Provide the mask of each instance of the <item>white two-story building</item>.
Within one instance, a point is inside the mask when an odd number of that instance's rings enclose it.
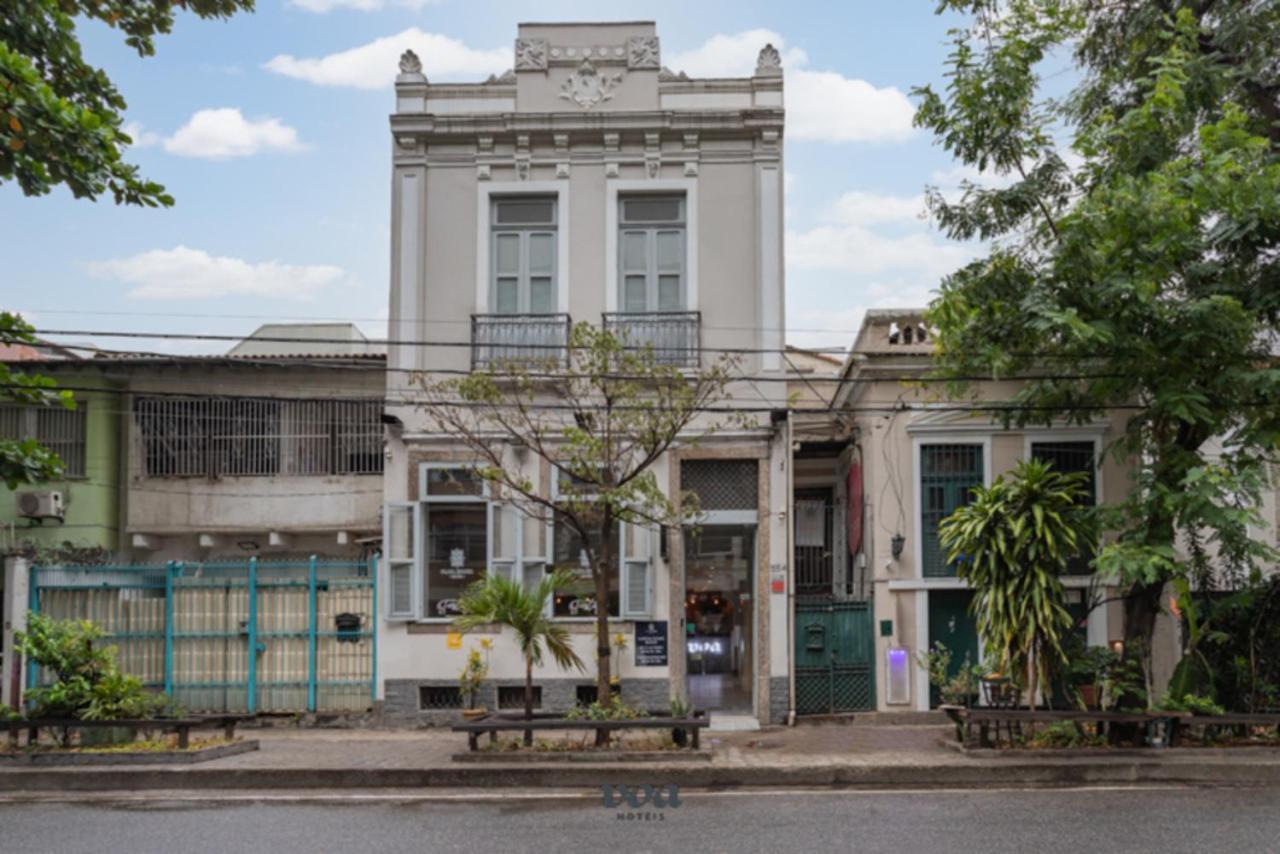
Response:
[[[587,321],[653,344],[691,371],[731,349],[743,355],[731,400],[753,411],[748,424],[672,450],[656,463],[656,475],[666,490],[697,492],[705,516],[698,535],[627,525],[619,545],[621,570],[608,606],[626,643],[614,661],[626,701],[655,709],[682,694],[701,707],[778,721],[788,713],[788,499],[785,382],[757,381],[783,372],[783,79],[777,50],[763,45],[753,77],[697,80],[663,66],[659,37],[652,22],[593,24],[521,24],[515,40],[512,71],[474,84],[430,82],[412,52],[402,57],[390,127],[393,163],[388,398],[413,400],[415,372],[456,376],[523,345],[563,346],[571,323]],[[459,637],[449,623],[463,588],[492,571],[531,581],[552,567],[578,565],[576,544],[553,525],[519,516],[464,475],[472,460],[454,437],[433,431],[427,414],[410,404],[392,407],[386,476],[378,667],[383,714],[390,722],[426,721],[458,705],[457,678],[469,649],[488,636],[492,687],[482,699],[489,708],[520,704],[523,665],[514,644],[496,633]],[[594,695],[594,668],[582,674],[544,667],[534,673],[541,708],[564,708]],[[569,626],[582,659],[594,661],[593,607],[579,591],[556,595],[554,614]],[[550,473],[513,449],[508,458],[548,490],[555,488]],[[665,638],[666,655],[636,655],[636,630]]]

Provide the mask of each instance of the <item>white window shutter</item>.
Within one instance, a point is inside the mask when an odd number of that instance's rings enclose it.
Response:
[[[419,543],[421,516],[420,510],[413,502],[388,502],[383,509],[383,564],[386,568],[385,581],[386,590],[385,605],[387,618],[393,620],[407,620],[416,618],[416,604],[419,598],[414,595],[416,567],[420,566]]]
[[[513,561],[494,561],[491,567],[491,571],[495,576],[503,578],[510,581],[515,579],[515,565]]]
[[[647,617],[651,610],[651,561],[647,559],[631,559],[624,562],[623,588],[625,600],[623,611],[623,617]]]

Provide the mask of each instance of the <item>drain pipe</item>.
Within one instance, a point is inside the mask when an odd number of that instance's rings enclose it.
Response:
[[[788,410],[786,423],[785,444],[786,451],[785,462],[787,475],[786,480],[786,509],[784,521],[786,533],[787,634],[789,706],[787,720],[788,727],[796,724],[796,696],[795,633],[794,629],[795,615],[794,556],[794,527],[792,517],[794,510],[794,455],[796,450],[794,439],[793,412]]]

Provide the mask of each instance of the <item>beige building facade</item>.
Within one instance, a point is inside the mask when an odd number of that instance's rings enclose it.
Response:
[[[731,398],[751,410],[749,420],[700,443],[681,443],[653,466],[662,489],[698,491],[707,514],[697,543],[677,530],[625,525],[610,610],[623,643],[614,658],[624,698],[635,705],[665,709],[670,696],[690,696],[697,705],[769,722],[788,715],[787,450],[773,411],[785,409],[785,382],[754,382],[759,377],[783,377],[783,85],[778,53],[764,44],[755,74],[745,79],[695,79],[663,66],[659,34],[651,21],[601,24],[520,24],[510,71],[474,84],[431,83],[412,52],[402,57],[390,125],[393,167],[388,397],[410,402],[391,406],[385,498],[378,665],[383,715],[393,721],[424,722],[456,713],[457,677],[470,649],[487,639],[491,684],[482,700],[490,708],[511,704],[524,673],[510,638],[494,632],[458,637],[450,626],[462,588],[487,573],[500,572],[533,584],[549,567],[574,564],[576,552],[556,527],[528,517],[478,483],[458,490],[474,460],[412,403],[414,375],[457,376],[514,354],[540,355],[565,345],[571,324],[586,321],[652,345],[691,371],[730,350],[741,357]],[[572,674],[547,666],[534,673],[542,709],[566,708],[593,693],[594,670]],[[584,661],[594,661],[594,599],[565,591],[553,605]],[[512,446],[503,459],[550,493],[558,487],[547,468]],[[660,632],[666,659],[638,654]]]

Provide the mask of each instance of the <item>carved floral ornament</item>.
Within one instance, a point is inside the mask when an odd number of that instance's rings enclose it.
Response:
[[[401,56],[399,62],[399,69],[401,74],[422,74],[422,65],[420,60],[416,53],[410,49],[405,51]]]
[[[617,85],[621,82],[622,74],[599,73],[590,60],[584,60],[565,81],[560,90],[559,98],[572,101],[587,111],[600,103],[612,99]]]
[[[782,70],[780,52],[769,42],[760,51],[754,76],[782,76]]]
[[[546,39],[517,39],[515,43],[515,70],[546,70],[548,66],[549,49]]]

